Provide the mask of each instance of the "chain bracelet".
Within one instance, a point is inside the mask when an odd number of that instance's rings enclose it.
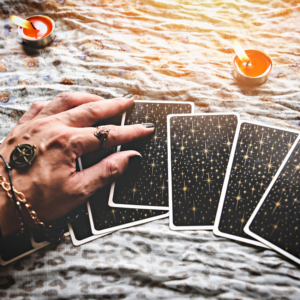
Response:
[[[28,212],[31,218],[34,222],[36,226],[41,227],[45,227],[45,224],[39,220],[36,213],[33,209],[32,207],[27,201],[24,194],[23,193],[18,191],[15,189],[13,189],[17,199],[17,204],[19,207],[21,203],[24,204],[24,205]],[[13,198],[10,184],[8,183],[2,175],[0,175],[0,183],[5,191],[6,191],[9,198],[13,201]],[[20,229],[21,233],[23,232],[25,228],[23,223],[20,217],[19,216],[20,222]]]

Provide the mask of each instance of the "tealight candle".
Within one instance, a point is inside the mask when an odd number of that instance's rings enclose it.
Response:
[[[29,17],[25,20],[20,18],[16,16],[11,16],[10,18],[15,24],[19,25],[18,33],[22,40],[24,44],[26,44],[31,47],[37,48],[44,47],[51,43],[53,40],[53,34],[55,26],[54,21],[50,18],[46,16],[39,15]]]
[[[236,79],[245,84],[250,85],[260,85],[267,81],[268,75],[271,71],[273,67],[273,63],[271,58],[265,53],[261,51],[252,49],[246,50],[244,51],[240,45],[236,41],[234,47],[236,54],[233,60],[233,64],[234,70],[233,74]]]

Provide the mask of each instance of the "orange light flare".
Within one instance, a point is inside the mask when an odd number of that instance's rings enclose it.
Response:
[[[252,67],[251,61],[238,41],[234,41],[234,50],[236,54],[242,62],[244,66],[248,68]]]
[[[11,21],[15,24],[22,27],[27,29],[29,30],[40,31],[34,27],[32,23],[27,20],[14,15],[11,15],[10,18]]]

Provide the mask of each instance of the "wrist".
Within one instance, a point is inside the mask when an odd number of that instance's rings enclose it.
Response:
[[[14,204],[9,198],[6,191],[4,190],[2,186],[0,186],[0,226],[2,234],[3,238],[4,237],[15,231],[19,229],[19,227],[20,223],[17,215],[15,206]],[[1,162],[0,163],[0,175],[2,175],[7,181],[7,174],[5,168]]]
[[[20,229],[21,222],[19,217],[19,213],[15,203],[10,199],[8,195],[6,190],[0,185],[0,226],[3,238],[10,234]],[[30,228],[34,227],[34,224],[30,216],[21,203],[20,208],[26,225]],[[0,162],[0,173],[4,178],[7,183],[8,181],[8,173],[5,167]],[[15,185],[14,188],[15,190]]]

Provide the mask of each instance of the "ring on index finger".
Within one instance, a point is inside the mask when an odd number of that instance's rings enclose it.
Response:
[[[102,126],[98,126],[97,128],[96,126],[96,130],[94,134],[94,135],[99,141],[100,139],[101,144],[101,148],[103,148],[104,145],[108,137],[108,136],[110,129],[106,128],[108,127]]]

